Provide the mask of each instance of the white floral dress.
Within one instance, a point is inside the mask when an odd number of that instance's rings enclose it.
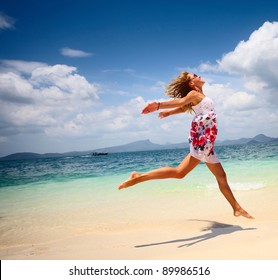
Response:
[[[209,163],[218,163],[219,161],[216,154],[214,150],[214,144],[216,139],[217,133],[217,116],[214,107],[213,101],[209,98],[205,97],[200,103],[195,106],[192,106],[192,108],[196,114],[192,121],[191,126],[189,138],[190,148],[190,152],[192,156],[202,161]]]

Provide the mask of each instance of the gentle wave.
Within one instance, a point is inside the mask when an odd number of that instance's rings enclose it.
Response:
[[[229,182],[229,184],[232,190],[239,191],[243,191],[256,190],[261,189],[267,187],[267,186],[265,183],[261,182],[247,182],[243,183],[235,182]],[[206,187],[211,190],[218,188],[217,184],[208,184]]]

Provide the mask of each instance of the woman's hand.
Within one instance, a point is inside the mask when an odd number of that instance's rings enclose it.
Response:
[[[159,103],[155,102],[151,102],[153,103],[150,103],[146,106],[144,108],[143,107],[142,114],[146,114],[151,113],[158,110],[159,108]]]
[[[170,112],[169,114],[170,111],[161,111],[158,116],[160,119],[170,116]]]

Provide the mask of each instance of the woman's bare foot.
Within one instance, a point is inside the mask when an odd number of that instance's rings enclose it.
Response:
[[[252,216],[242,208],[240,206],[238,209],[234,210],[234,216],[238,217],[241,216],[242,216],[249,219],[254,219],[254,217]]]
[[[120,190],[124,188],[128,188],[128,187],[132,186],[137,183],[135,179],[140,176],[140,173],[136,172],[132,172],[128,180],[122,183],[118,188]]]

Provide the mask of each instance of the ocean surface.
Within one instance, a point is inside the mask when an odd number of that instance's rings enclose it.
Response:
[[[174,198],[218,191],[218,187],[214,177],[203,163],[199,164],[188,176],[180,180],[173,179],[150,181],[126,190],[118,191],[117,188],[120,183],[128,178],[131,171],[143,172],[164,166],[177,166],[189,151],[185,149],[177,149],[175,150],[168,150],[122,153],[109,154],[105,156],[84,156],[28,160],[0,161],[0,246],[12,246],[47,241],[107,227],[123,222],[123,215],[128,212],[127,207],[138,208],[138,214],[143,201],[149,200],[149,209],[152,209],[152,201],[160,200],[165,202],[169,197]],[[277,188],[278,175],[278,143],[268,144],[245,145],[235,146],[216,146],[216,152],[228,176],[228,180],[232,190],[238,192],[252,191],[265,188]]]

